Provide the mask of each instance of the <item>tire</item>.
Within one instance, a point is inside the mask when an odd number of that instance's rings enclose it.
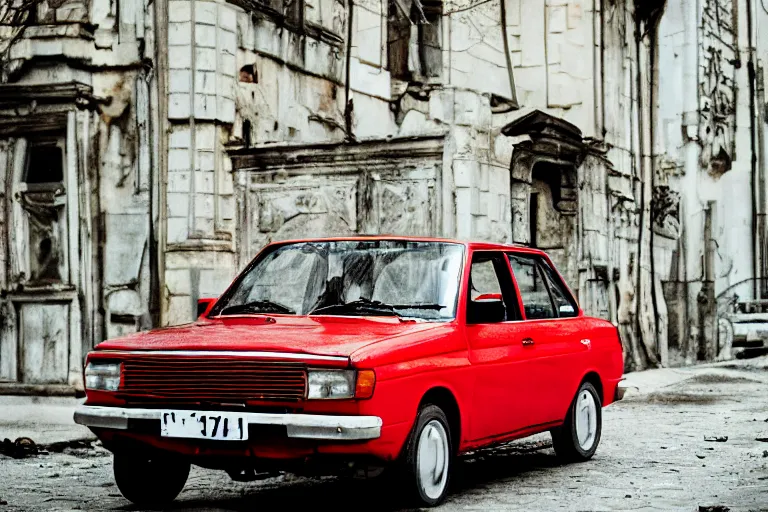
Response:
[[[415,506],[433,507],[442,503],[447,495],[454,458],[454,448],[448,420],[443,410],[436,405],[425,405],[420,408],[413,428],[405,445],[399,466],[400,483],[406,487],[408,500]]]
[[[600,395],[590,382],[583,382],[580,387],[570,406],[563,425],[551,431],[554,450],[559,458],[567,462],[583,462],[592,458],[600,442],[602,427],[602,407]]]
[[[162,455],[136,454],[120,452],[114,455],[113,467],[114,475],[117,486],[124,497],[136,505],[150,507],[160,507],[171,503],[181,492],[187,480],[190,469],[190,464],[184,460]]]

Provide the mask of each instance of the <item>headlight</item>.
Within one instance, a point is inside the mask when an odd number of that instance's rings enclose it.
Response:
[[[111,391],[117,391],[120,383],[121,363],[108,363],[95,361],[87,364],[85,370],[85,389]]]
[[[307,399],[348,399],[353,398],[364,399],[372,397],[375,382],[375,373],[371,370],[309,370],[307,374],[308,380]]]
[[[356,372],[353,370],[308,370],[308,399],[346,399],[354,397],[355,383],[355,376]]]

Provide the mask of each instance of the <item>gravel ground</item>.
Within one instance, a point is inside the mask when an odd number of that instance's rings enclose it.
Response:
[[[561,510],[768,511],[768,372],[761,368],[721,367],[697,372],[693,378],[646,394],[630,396],[604,410],[602,442],[594,459],[584,464],[558,465],[546,434],[464,457],[457,466],[451,495],[440,511],[492,510],[557,511]],[[0,456],[0,511],[135,510],[120,494],[113,482],[109,453],[98,447],[74,447],[59,452],[21,459]],[[287,476],[249,483],[232,482],[224,473],[193,468],[189,481],[172,510],[291,510],[317,508],[340,510],[397,510],[397,489],[387,489],[374,480],[303,479]],[[704,439],[728,436],[719,442]]]

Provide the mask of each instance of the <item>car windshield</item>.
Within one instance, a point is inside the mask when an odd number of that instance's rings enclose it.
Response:
[[[211,311],[211,316],[260,313],[269,314],[372,316],[376,315],[395,316],[439,321],[452,319],[455,314],[464,249],[461,244],[453,243],[414,241],[373,240],[369,241],[329,241],[294,243],[280,246],[266,254],[248,268]]]

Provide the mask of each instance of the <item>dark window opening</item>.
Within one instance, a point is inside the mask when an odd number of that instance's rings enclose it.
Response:
[[[563,172],[563,168],[559,166],[545,162],[542,162],[535,165],[532,171],[532,180],[539,180],[545,183],[551,190],[553,205],[558,205],[561,199],[561,181]]]
[[[391,75],[395,78],[411,81],[426,81],[439,78],[442,73],[442,35],[441,26],[443,7],[441,0],[391,0],[389,5],[388,36],[388,65]]]
[[[255,66],[251,64],[243,66],[240,70],[239,75],[239,81],[245,83],[258,83],[258,75]]]
[[[301,25],[303,18],[303,14],[304,4],[303,0],[284,0],[283,14],[285,15],[286,19],[298,25]]]
[[[27,156],[27,165],[24,174],[23,181],[28,184],[44,184],[55,183],[59,184],[63,183],[63,159],[64,157],[62,147],[54,143],[33,143],[29,145]]]
[[[252,133],[251,135],[252,126],[250,120],[245,119],[242,124],[242,131],[243,143],[245,147],[251,147]]]
[[[538,215],[539,197],[538,193],[532,193],[530,196],[529,219],[529,228],[530,232],[529,243],[531,247],[537,247],[538,221]]]
[[[248,3],[257,4],[251,6],[254,10],[258,10],[260,5],[266,7],[267,14],[271,14],[272,16],[285,21],[294,26],[301,26],[303,19],[304,0],[248,0]]]

